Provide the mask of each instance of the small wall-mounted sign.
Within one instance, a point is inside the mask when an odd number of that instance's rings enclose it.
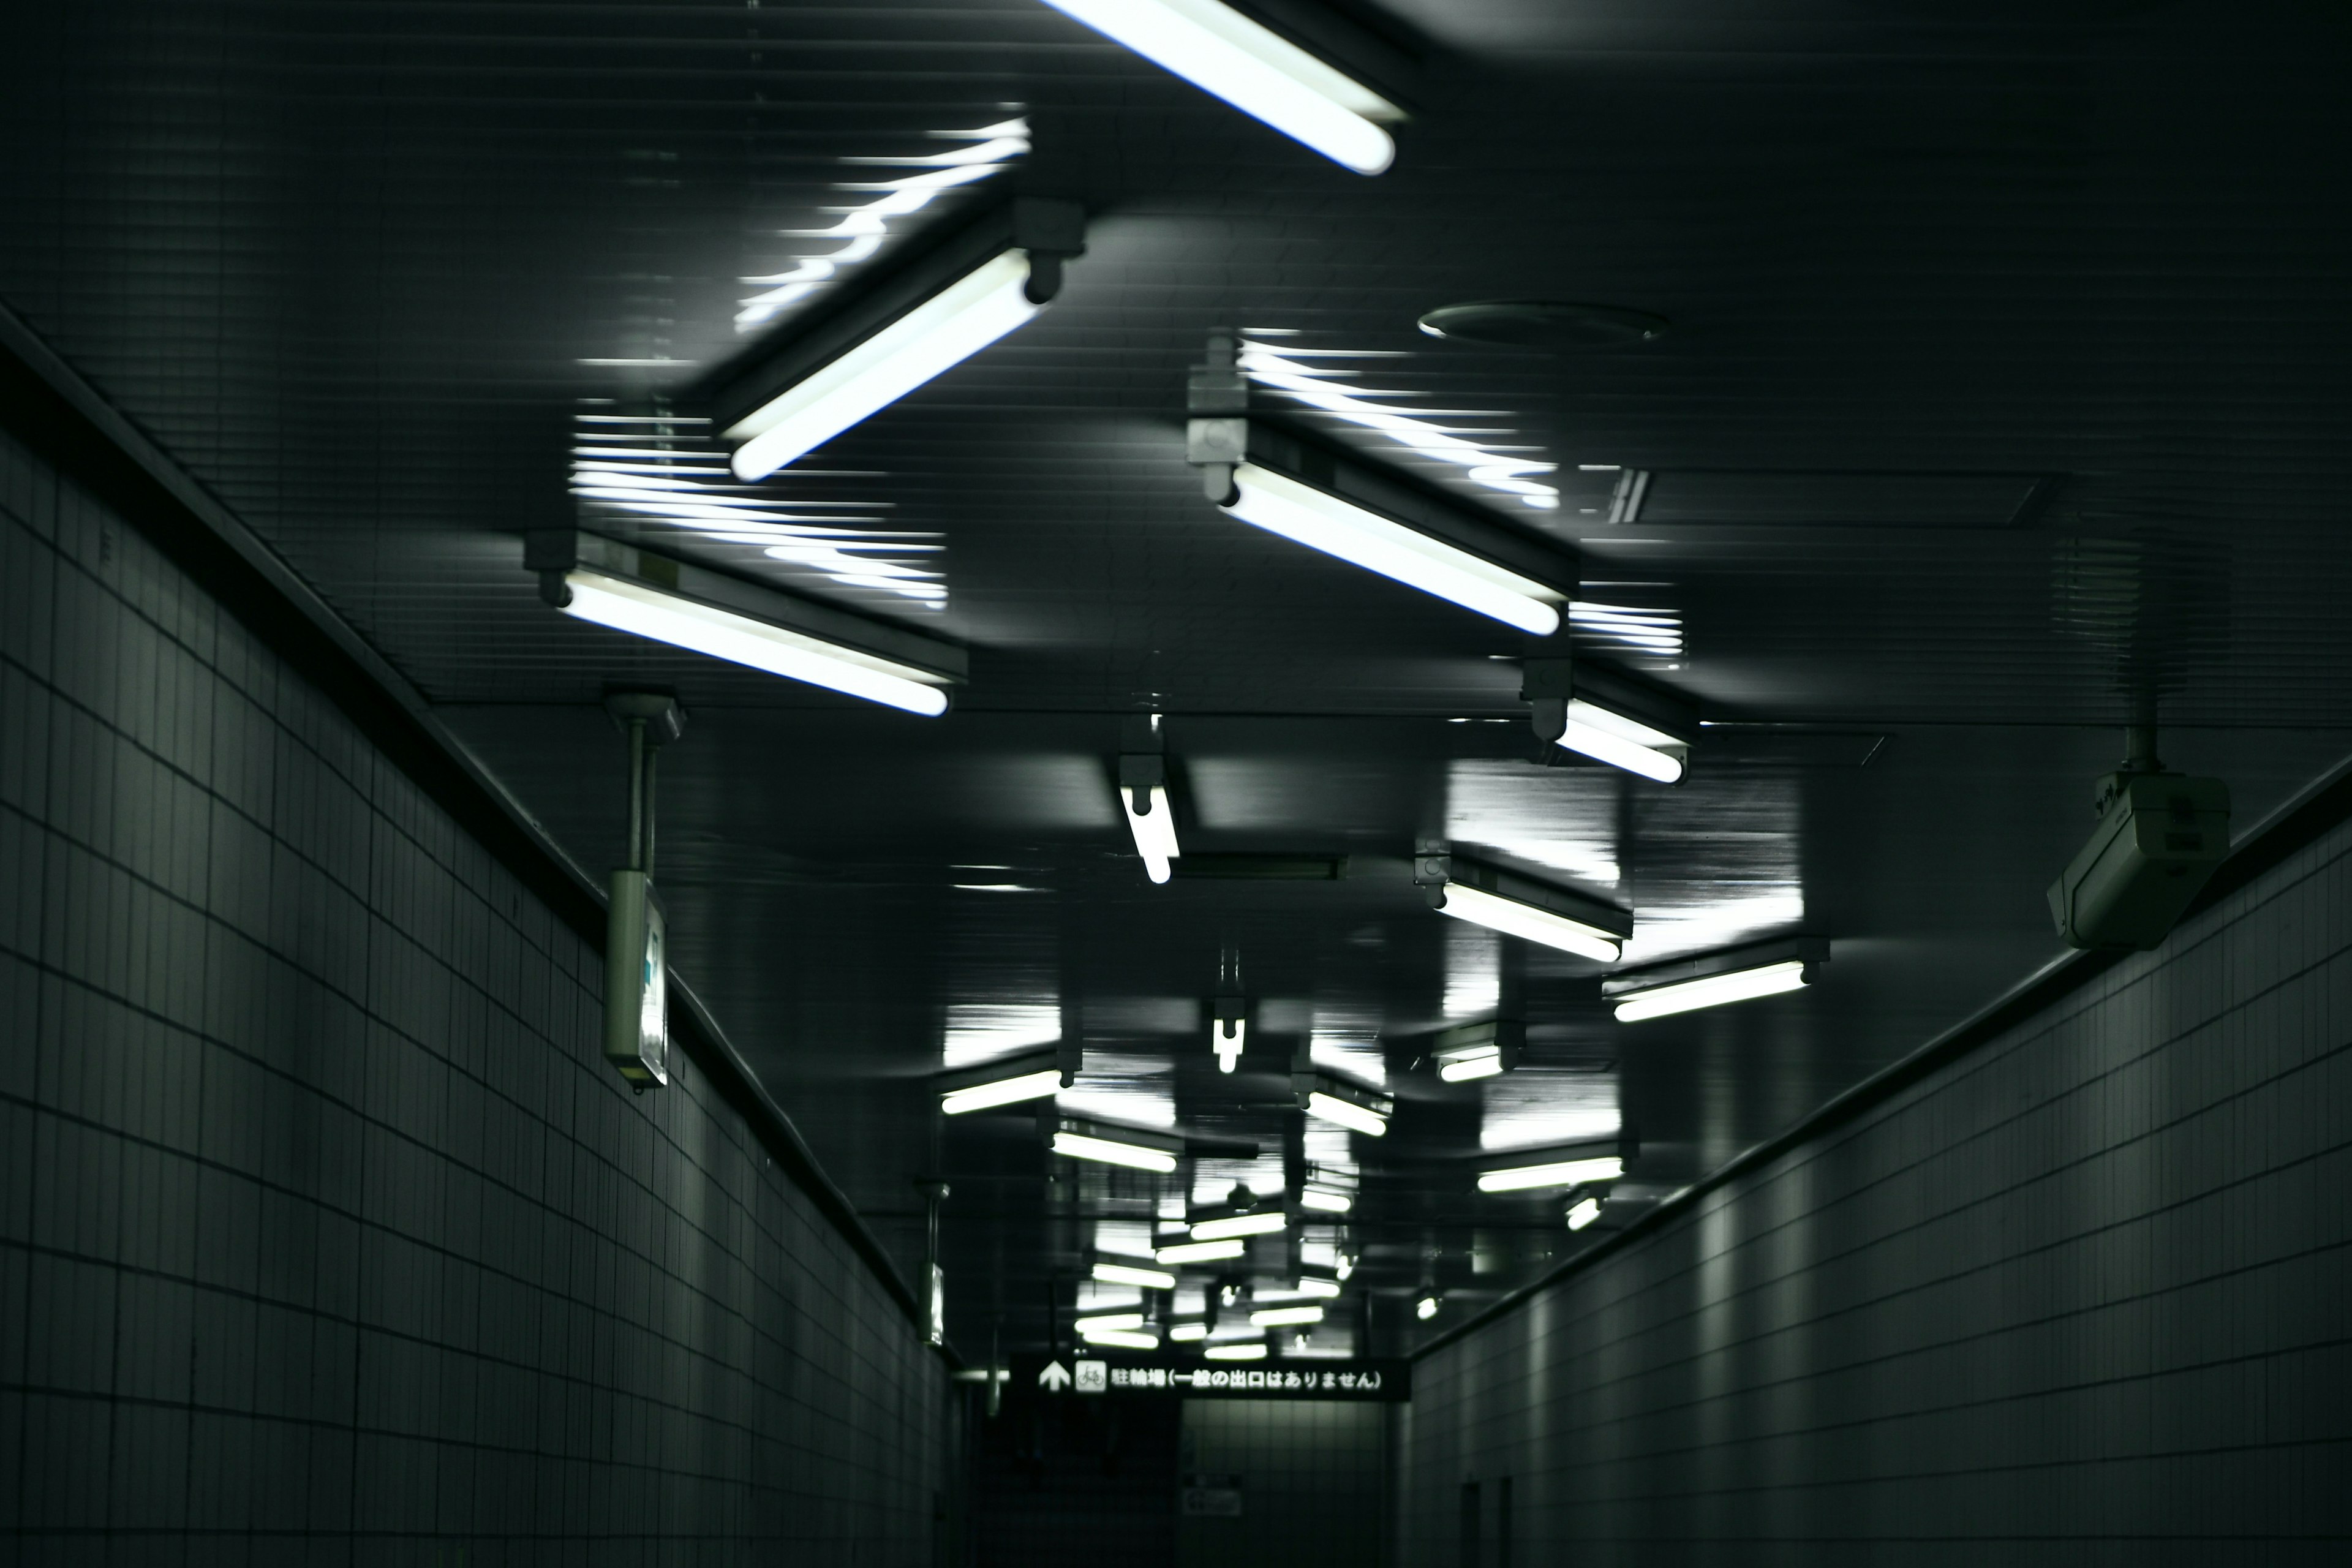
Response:
[[[1258,1398],[1401,1402],[1411,1398],[1411,1363],[1397,1359],[1301,1359],[1251,1364],[1230,1364],[1138,1356],[1085,1356],[1048,1358],[1034,1353],[1013,1357],[1011,1386],[1038,1393],[1225,1398]]]
[[[1182,1476],[1179,1505],[1180,1514],[1188,1517],[1213,1518],[1240,1518],[1244,1515],[1242,1483],[1243,1478],[1235,1474],[1189,1473]]]

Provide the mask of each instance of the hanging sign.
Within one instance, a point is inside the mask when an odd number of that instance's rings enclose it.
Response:
[[[1300,1359],[1249,1363],[1224,1363],[1147,1356],[1105,1356],[1065,1353],[1052,1358],[1033,1353],[1013,1357],[1009,1387],[1045,1394],[1106,1394],[1190,1397],[1401,1402],[1410,1400],[1411,1363],[1399,1359]]]

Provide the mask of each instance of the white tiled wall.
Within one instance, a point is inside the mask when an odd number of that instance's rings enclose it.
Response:
[[[2336,1563],[2352,1543],[2352,827],[2337,829],[2050,1010],[1843,1126],[1716,1192],[1682,1217],[1423,1363],[1405,1422],[1405,1562],[1450,1568],[1461,1556],[1464,1483],[1513,1476],[1518,1563]]]
[[[465,835],[334,708],[132,532],[0,437],[0,1557],[12,1562],[789,1562],[927,1563],[945,1398],[940,1369],[890,1299],[687,1061],[670,1089],[635,1099],[596,1058],[597,956]]]

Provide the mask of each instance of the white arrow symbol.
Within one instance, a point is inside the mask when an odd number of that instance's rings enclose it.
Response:
[[[1059,1392],[1066,1388],[1071,1381],[1071,1374],[1057,1362],[1051,1362],[1040,1373],[1037,1381],[1040,1386],[1054,1392]]]

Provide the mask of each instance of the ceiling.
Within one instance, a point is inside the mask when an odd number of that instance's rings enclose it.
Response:
[[[2352,749],[2345,498],[2352,18],[2339,5],[1395,1],[1339,6],[1420,62],[1393,170],[1349,174],[1032,0],[847,5],[91,3],[17,19],[0,80],[0,296],[237,512],[398,668],[583,864],[620,854],[624,772],[599,697],[613,683],[673,686],[693,718],[663,765],[660,865],[679,965],[911,1275],[924,1247],[919,1178],[940,1176],[951,1333],[969,1353],[1035,1343],[1074,1306],[1087,1247],[1129,1245],[1170,1192],[1047,1158],[1020,1111],[938,1122],[928,1077],[951,1054],[1077,1019],[1089,1045],[1085,1105],[1264,1151],[1201,1163],[1200,1196],[1301,1158],[1360,1165],[1364,1195],[1343,1237],[1366,1307],[1335,1314],[1318,1342],[1391,1351],[1516,1284],[1960,1019],[2054,952],[2041,891],[2079,843],[2136,693],[2157,692],[2169,763],[2230,782],[2241,829]],[[1206,503],[1182,454],[1184,377],[1213,330],[1237,328],[1487,445],[1560,466],[1556,513],[1432,477],[1577,551],[1585,584],[1577,643],[1697,700],[1713,724],[1682,787],[1531,761],[1515,633],[1241,526]],[[827,296],[749,308],[882,182],[1019,122],[997,173],[889,221],[878,256],[1008,190],[1082,199],[1089,251],[1039,321],[760,488],[763,504],[849,531],[774,556],[613,504],[581,464],[633,441],[708,455],[685,394],[739,347],[738,311],[823,312]],[[520,535],[577,522],[924,626],[970,645],[973,677],[950,717],[919,721],[575,623],[539,603]],[[1406,857],[1433,835],[1509,857],[1631,906],[1646,957],[1801,929],[1834,943],[1821,982],[1801,994],[1630,1027],[1608,1021],[1592,964],[1456,927],[1423,906]],[[1110,791],[1122,715],[1162,710],[1186,847],[1347,855],[1340,881],[1145,880]],[[1625,1120],[1641,1151],[1599,1226],[1570,1234],[1555,1197],[1478,1197],[1467,1177],[1482,1142],[1541,1142]],[[1599,302],[1667,318],[1654,342],[1570,355],[1432,340],[1413,323],[1440,304],[1508,297]],[[1307,1041],[1336,1070],[1383,1078],[1401,1103],[1390,1138],[1306,1135],[1288,1098],[1290,1053]],[[1422,1061],[1432,1030],[1493,1014],[1507,973],[1530,1023],[1523,1068],[1483,1084],[1439,1085]],[[1217,1072],[1204,1019],[1230,953],[1255,1013],[1241,1072]],[[1654,507],[1612,524],[1606,494],[1625,467],[1653,475]],[[1433,1326],[1409,1310],[1425,1285],[1449,1298]],[[1417,460],[1344,429],[1373,461]]]

